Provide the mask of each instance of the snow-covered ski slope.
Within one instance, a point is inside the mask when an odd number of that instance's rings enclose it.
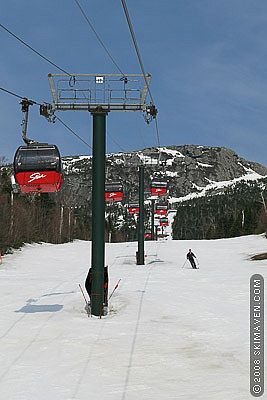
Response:
[[[6,257],[0,268],[0,399],[7,400],[167,400],[173,399],[190,400],[239,400],[252,399],[249,390],[249,281],[252,273],[261,273],[266,279],[267,261],[252,262],[247,259],[249,255],[266,250],[267,241],[261,236],[248,236],[239,238],[209,241],[176,241],[146,242],[146,266],[135,266],[136,243],[106,244],[106,256],[110,277],[110,292],[121,277],[121,282],[110,303],[110,314],[102,319],[88,318],[84,310],[84,301],[77,285],[83,283],[89,266],[90,254],[90,243],[81,241],[62,245],[28,245],[22,250]],[[191,270],[187,264],[182,268],[188,248],[192,248],[200,263],[200,270]]]

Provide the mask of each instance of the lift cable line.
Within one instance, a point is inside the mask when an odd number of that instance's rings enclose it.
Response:
[[[107,132],[107,135],[111,140],[122,152],[127,153],[128,151],[121,146],[110,134],[110,133]]]
[[[70,77],[69,82],[69,86],[73,85],[72,84],[72,82],[75,82],[75,75],[73,74],[71,74],[59,66],[43,55],[38,51],[28,44],[23,40],[17,36],[17,35],[12,32],[2,24],[0,22],[0,27],[3,29],[13,37],[19,41],[21,43],[32,51],[37,55],[50,64],[55,67],[62,72]]]
[[[19,98],[23,100],[24,99],[26,99],[26,97],[23,97],[13,92],[2,87],[0,87],[0,91],[1,90],[15,97]],[[31,100],[30,100],[32,103],[37,105],[41,106],[41,104],[35,101]]]
[[[156,108],[154,107],[155,104],[153,96],[147,81],[147,77],[145,72],[144,65],[142,61],[140,52],[138,46],[133,27],[128,10],[126,2],[126,0],[121,0],[124,11],[127,21],[131,35],[137,55],[142,73],[144,77],[144,79],[148,88],[148,92],[152,103],[152,107]],[[158,146],[160,147],[160,142],[158,125],[157,120],[157,112],[155,108],[153,112],[154,113],[154,117],[156,122],[156,130]]]
[[[70,76],[72,75],[67,72],[67,71],[63,69],[59,66],[43,55],[16,35],[7,28],[2,24],[0,22],[0,27],[13,37],[40,57],[55,67],[62,72]]]
[[[81,13],[85,19],[101,45],[113,63],[120,72],[124,75],[123,71],[121,69],[118,64],[115,60],[113,56],[111,54],[95,29],[88,17],[78,0],[74,0],[80,10]]]
[[[68,130],[82,142],[88,147],[92,150],[92,147],[82,138],[71,128],[59,117],[57,115],[55,118]]]

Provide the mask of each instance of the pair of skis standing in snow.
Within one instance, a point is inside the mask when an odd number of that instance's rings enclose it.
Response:
[[[104,268],[104,306],[107,306],[108,304],[108,283],[109,279],[108,276],[108,266],[107,266],[105,267]],[[85,287],[90,299],[91,299],[92,285],[93,275],[92,268],[90,268],[85,283]]]
[[[190,248],[186,256],[186,260],[183,265],[182,267],[183,269],[187,261],[189,261],[191,265],[191,266],[193,269],[197,269],[200,267],[197,267],[195,260],[195,258],[199,266],[199,263],[196,256],[195,255]]]
[[[93,273],[92,268],[90,268],[85,282],[85,287],[87,292],[89,296],[89,301],[88,303],[85,297],[86,303],[85,309],[88,314],[88,316],[91,312],[91,297],[92,287]],[[103,315],[107,315],[108,297],[108,280],[109,282],[108,273],[108,266],[107,266],[105,267],[104,268],[104,294],[103,311]]]
[[[85,282],[85,287],[87,292],[89,296],[89,303],[86,298],[82,288],[80,284],[79,286],[81,291],[84,298],[86,304],[85,309],[89,317],[91,313],[91,301],[92,285],[93,275],[92,268],[90,268]],[[108,302],[113,295],[115,291],[118,287],[121,280],[120,278],[119,280],[112,291],[110,295],[108,297],[108,284],[109,280],[108,273],[108,266],[107,266],[105,267],[104,268],[104,296],[103,311],[103,315],[106,315],[107,313]]]

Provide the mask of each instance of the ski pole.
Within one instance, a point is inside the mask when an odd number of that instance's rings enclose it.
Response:
[[[182,269],[183,269],[187,261],[187,259],[186,259],[182,267]]]
[[[85,301],[86,305],[87,308],[88,302],[85,295],[83,290],[80,284],[79,283],[79,287]],[[86,309],[88,317],[90,317],[88,312]]]
[[[80,284],[79,283],[79,287],[85,301],[86,305],[87,305],[88,302],[85,295],[83,290]]]
[[[121,280],[120,278],[119,280],[115,286],[113,290],[108,299],[109,302],[110,299],[113,295],[115,291],[118,287]]]

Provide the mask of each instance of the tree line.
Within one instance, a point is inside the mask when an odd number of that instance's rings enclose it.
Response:
[[[75,238],[89,240],[90,236],[90,216],[84,207],[80,207],[71,202],[71,196],[61,193],[53,193],[33,194],[27,195],[19,193],[15,193],[12,189],[11,181],[10,177],[11,173],[9,167],[2,166],[0,172],[0,251],[6,252],[8,249],[21,247],[24,243],[39,242],[62,243],[71,241]],[[85,219],[89,222],[85,225]]]
[[[27,195],[19,193],[14,193],[11,183],[11,168],[0,158],[0,251],[6,251],[10,248],[19,248],[25,243],[37,242],[64,243],[76,239],[91,240],[91,197],[90,192],[85,202],[79,204],[79,194],[77,190],[78,185],[72,185],[72,176],[66,177],[63,190],[57,193]],[[265,232],[267,228],[267,210],[263,205],[263,201],[267,194],[265,188],[267,184],[267,178],[256,182],[241,182],[224,190],[223,194],[205,196],[181,203],[177,203],[177,214],[173,224],[173,239],[213,239],[231,237],[249,234]],[[111,203],[106,205],[105,232],[107,242],[137,241],[137,218],[129,213],[126,205]],[[150,206],[145,205],[145,230],[149,231]]]
[[[91,210],[91,195],[89,195],[86,203],[79,204],[79,194],[76,192],[71,183],[71,176],[65,179],[64,187],[62,191],[58,193],[52,193],[28,194],[14,193],[11,183],[11,176],[12,172],[11,167],[0,159],[0,251],[6,252],[9,249],[21,247],[24,243],[41,242],[55,243],[55,244],[68,242],[75,239],[86,240],[91,240],[91,223],[92,219]],[[137,223],[136,219],[128,213],[127,207],[115,203],[113,204],[107,204],[106,210],[105,227],[105,238],[107,242],[131,241],[136,240],[137,234]]]

